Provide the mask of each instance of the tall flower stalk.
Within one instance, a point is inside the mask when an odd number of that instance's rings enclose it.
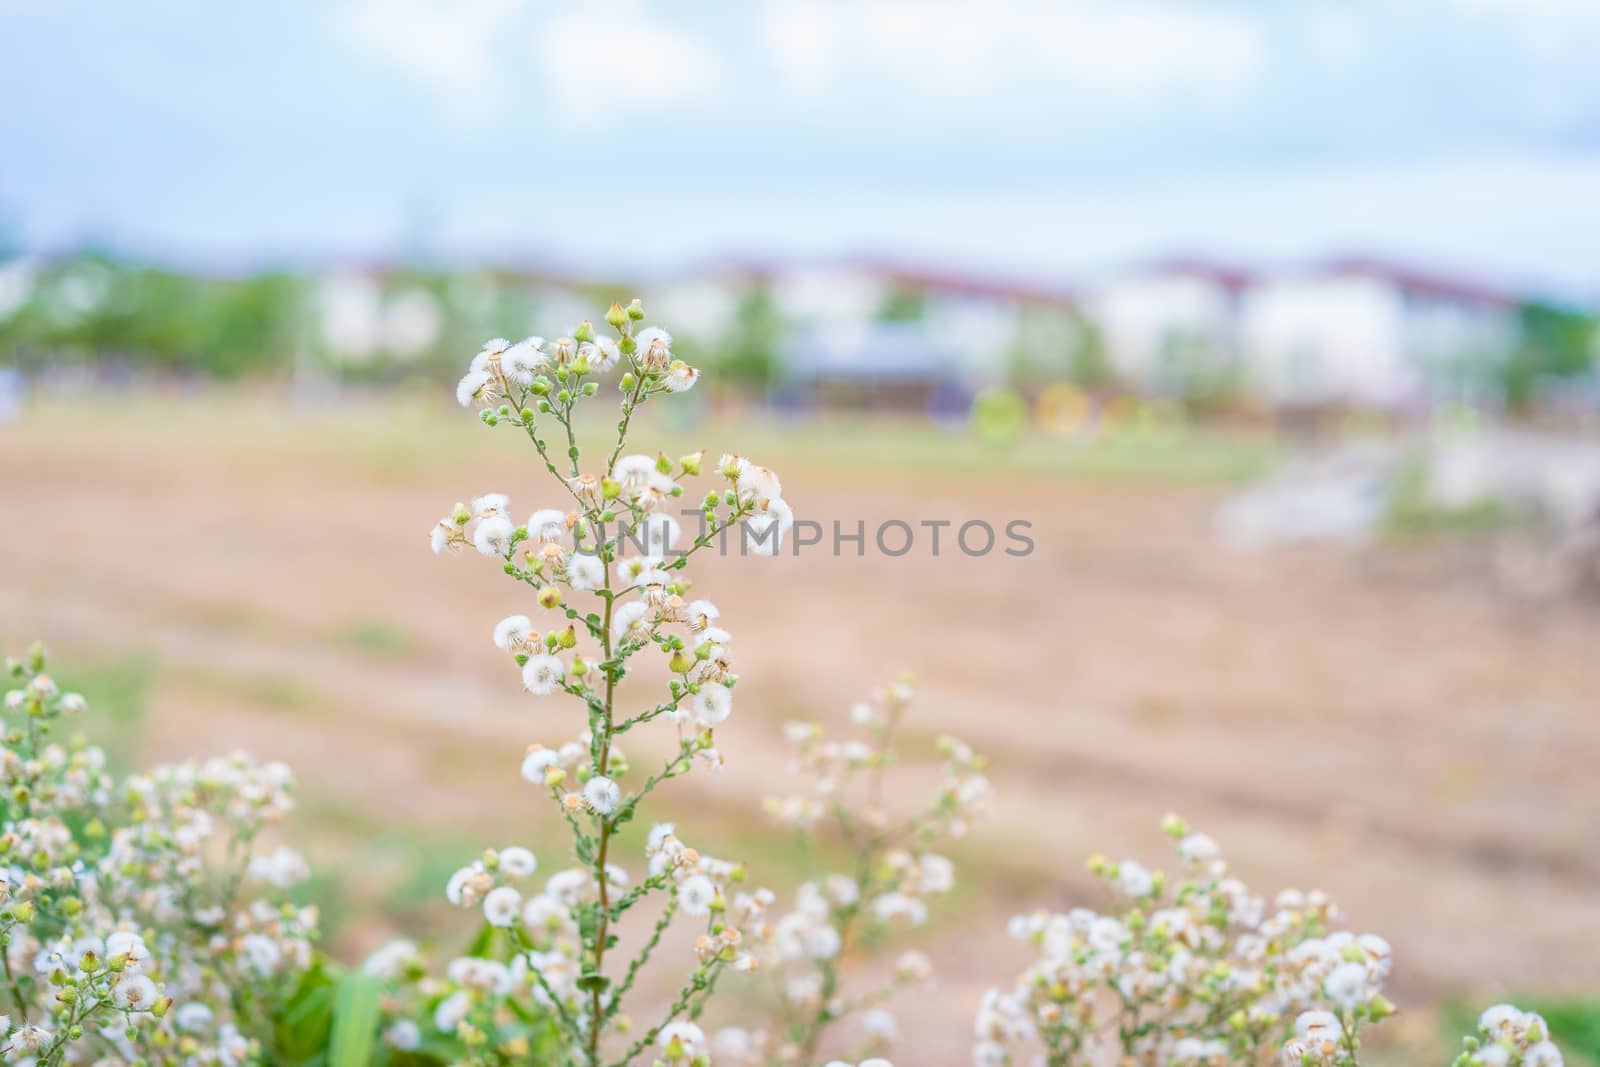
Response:
[[[578,867],[550,879],[542,893],[527,899],[511,883],[532,872],[523,861],[509,873],[496,850],[453,876],[446,894],[460,906],[483,906],[489,924],[504,928],[518,953],[504,981],[442,1001],[434,1021],[489,1057],[502,1026],[497,1003],[523,990],[554,1016],[565,1062],[590,1066],[631,1063],[653,1044],[664,1063],[695,1063],[706,1056],[704,1035],[695,1022],[724,972],[756,969],[750,946],[763,935],[768,893],[740,891],[743,869],[684,846],[671,825],[655,826],[645,844],[650,873],[636,885],[616,861],[619,835],[654,789],[699,767],[721,765],[714,729],[730,716],[737,680],[718,608],[706,599],[690,599],[689,561],[712,545],[757,555],[773,555],[793,522],[776,474],[735,454],[724,455],[708,473],[721,482],[684,510],[688,482],[703,474],[701,452],[676,459],[626,451],[636,412],[648,402],[693,388],[700,371],[672,355],[670,335],[658,328],[637,328],[645,313],[638,301],[612,306],[604,320],[615,336],[599,336],[588,321],[558,340],[490,341],[473,360],[456,393],[490,427],[515,427],[532,444],[553,481],[559,505],[534,511],[524,524],[513,523],[507,496],[489,492],[453,509],[432,531],[434,552],[474,549],[530,590],[536,613],[509,615],[494,628],[494,643],[516,659],[525,689],[534,696],[567,695],[585,708],[585,730],[565,745],[529,749],[522,773],[545,791],[569,829]],[[619,1051],[607,1038],[633,1028],[621,1003],[678,917],[703,920],[694,965],[664,1016]],[[600,465],[586,468],[577,413],[611,371],[618,372],[619,418]],[[633,789],[619,739],[659,720],[676,729],[675,751]],[[624,965],[614,961],[620,925],[653,898],[664,901],[650,937]],[[623,700],[625,678],[645,666],[667,671],[666,687],[647,700]]]

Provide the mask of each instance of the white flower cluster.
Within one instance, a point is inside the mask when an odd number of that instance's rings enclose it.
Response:
[[[882,1051],[892,1044],[897,1028],[893,1014],[879,1006],[898,991],[928,978],[932,967],[920,952],[903,952],[892,971],[875,986],[849,991],[843,981],[846,967],[895,926],[920,926],[928,920],[929,902],[954,887],[954,864],[932,849],[940,840],[964,835],[972,818],[983,810],[989,789],[982,762],[966,745],[950,737],[938,740],[944,774],[932,798],[921,806],[907,805],[891,792],[885,771],[895,762],[894,740],[915,693],[909,677],[875,692],[870,702],[855,705],[850,716],[861,735],[840,741],[830,740],[816,723],[790,723],[786,732],[795,752],[790,771],[810,779],[807,792],[766,801],[767,812],[776,821],[810,834],[825,829],[838,836],[856,858],[853,872],[831,872],[798,886],[792,909],[776,917],[762,955],[775,984],[775,1021],[754,1031],[729,1031],[727,1061],[736,1064],[810,1064],[833,1025],[859,1014],[866,1051]]]
[[[1556,1045],[1550,1040],[1549,1031],[1544,1019],[1536,1013],[1521,1010],[1510,1004],[1499,1004],[1484,1011],[1478,1020],[1478,1034],[1465,1040],[1465,1049],[1455,1062],[1455,1067],[1563,1067],[1563,1057]]]
[[[281,764],[257,765],[242,755],[165,767],[115,783],[99,747],[49,740],[60,718],[83,711],[82,696],[58,691],[37,645],[26,660],[8,662],[7,725],[0,771],[8,802],[0,838],[0,938],[4,943],[4,1057],[8,1062],[128,1064],[144,1063],[241,1065],[271,1055],[273,1009],[284,1003],[311,962],[317,923],[316,909],[292,907],[281,893],[309,875],[300,855],[287,848],[252,857],[252,843],[290,809],[291,773]]]
[[[636,879],[613,859],[618,836],[650,793],[670,779],[723,764],[714,733],[732,715],[737,677],[720,611],[712,601],[693,596],[686,568],[692,555],[737,533],[743,554],[775,554],[794,522],[776,473],[735,454],[723,455],[711,472],[723,483],[698,499],[699,530],[686,530],[669,506],[703,470],[702,452],[678,458],[626,452],[628,428],[639,405],[695,386],[699,372],[672,354],[672,337],[660,328],[634,329],[644,314],[637,300],[627,308],[614,304],[605,318],[616,338],[599,337],[587,321],[559,340],[490,341],[473,359],[456,395],[491,427],[514,427],[533,444],[560,493],[560,506],[539,508],[518,524],[505,494],[489,493],[454,507],[430,534],[435,554],[474,548],[527,590],[532,609],[503,618],[492,630],[493,645],[514,659],[525,691],[537,697],[568,696],[582,709],[581,726],[557,747],[531,746],[521,759],[521,776],[546,795],[569,832],[576,865],[557,872],[532,894],[522,884],[535,870],[531,851],[520,847],[492,851],[452,875],[445,892],[452,904],[481,909],[490,935],[448,968],[444,980],[427,979],[405,945],[379,956],[397,1002],[414,990],[418,1008],[389,1028],[390,1043],[422,1041],[430,1028],[454,1039],[465,1064],[538,1050],[556,1061],[595,1065],[615,1058],[605,1047],[633,1026],[622,1011],[624,997],[676,918],[698,927],[682,990],[657,1024],[643,1029],[616,1062],[630,1062],[651,1047],[660,1063],[705,1065],[713,1053],[696,1021],[722,974],[756,971],[770,936],[770,891],[743,889],[744,868],[686,846],[670,824],[656,825],[643,845],[648,871]],[[595,376],[617,369],[622,415],[602,461],[585,469],[575,411],[600,389]],[[636,776],[619,739],[660,719],[677,735],[674,753],[654,772]],[[653,932],[624,969],[609,966],[617,928],[654,904]],[[625,701],[624,681],[648,659],[669,676],[663,693]],[[536,1047],[525,1021],[532,1015],[551,1018],[547,1047]]]
[[[1322,892],[1285,891],[1271,906],[1230,875],[1216,843],[1170,815],[1163,826],[1176,842],[1184,875],[1175,883],[1133,860],[1090,859],[1090,870],[1108,881],[1128,902],[1125,910],[1105,915],[1082,907],[1063,914],[1037,913],[1012,919],[1011,936],[1033,943],[1039,956],[1010,987],[989,990],[977,1015],[973,1062],[980,1067],[1010,1064],[1021,1047],[1041,1047],[1047,1064],[1086,1064],[1115,1061],[1213,1067],[1270,1062],[1353,1065],[1359,1024],[1380,1021],[1395,1010],[1381,993],[1391,965],[1390,947],[1382,938],[1335,929],[1340,913]]]

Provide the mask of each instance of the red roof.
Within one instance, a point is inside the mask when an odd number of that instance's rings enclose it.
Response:
[[[1370,278],[1388,282],[1413,296],[1500,308],[1515,307],[1521,302],[1513,293],[1493,286],[1416,268],[1373,257],[1350,256],[1328,260],[1314,269],[1319,273]]]

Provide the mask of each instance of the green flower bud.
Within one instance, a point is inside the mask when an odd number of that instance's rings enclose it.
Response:
[[[594,328],[591,320],[583,320],[573,332],[574,339],[579,342],[592,342],[594,339]]]
[[[636,297],[631,301],[626,310],[629,319],[636,321],[640,321],[646,316],[640,298]]]
[[[619,303],[613,301],[605,316],[605,321],[614,328],[621,329],[628,320],[628,314]]]

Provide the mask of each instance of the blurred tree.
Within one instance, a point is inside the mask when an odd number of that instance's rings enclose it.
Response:
[[[911,286],[895,285],[883,298],[874,316],[877,322],[905,322],[920,321],[925,316],[926,298],[923,290]]]
[[[1578,378],[1594,373],[1595,347],[1599,335],[1595,316],[1543,303],[1530,303],[1522,306],[1518,314],[1519,342],[1501,368],[1501,382],[1507,406],[1515,411],[1527,408],[1536,386],[1541,380]]]
[[[785,325],[778,306],[765,282],[750,285],[741,296],[733,316],[732,326],[715,350],[715,359],[725,379],[731,383],[759,390],[770,388],[776,380],[779,369],[778,350],[783,337]]]

